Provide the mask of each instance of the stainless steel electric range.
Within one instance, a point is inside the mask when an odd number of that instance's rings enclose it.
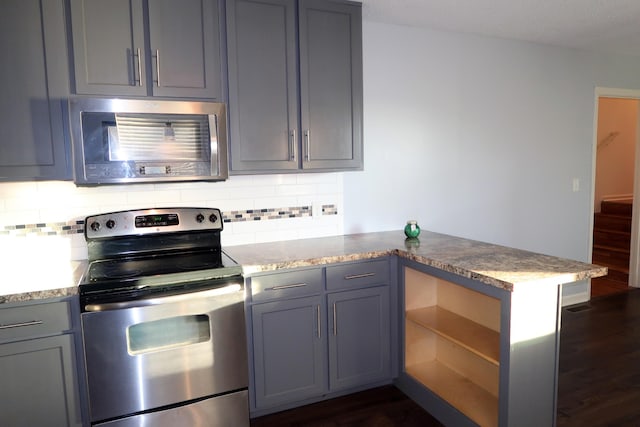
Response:
[[[211,208],[162,208],[124,211],[88,216],[85,221],[85,235],[88,247],[89,264],[79,287],[84,348],[92,425],[115,427],[249,426],[248,377],[244,314],[244,286],[241,268],[221,249],[220,236],[223,226],[221,211]]]

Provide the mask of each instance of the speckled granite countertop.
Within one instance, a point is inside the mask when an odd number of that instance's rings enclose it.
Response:
[[[595,265],[426,231],[422,231],[418,241],[406,241],[403,231],[395,231],[368,233],[226,247],[225,252],[244,267],[245,274],[366,259],[389,255],[396,255],[430,266],[511,291],[520,286],[545,283],[560,284],[606,275],[607,268]],[[19,271],[15,278],[5,274],[0,287],[0,304],[5,303],[76,295],[78,282],[86,268],[86,261],[73,261],[66,265],[29,271]]]
[[[63,265],[50,266],[53,268],[41,267],[27,271],[21,268],[17,268],[16,271],[3,271],[3,276],[0,282],[0,304],[5,303],[35,300],[76,295],[78,292],[78,284],[86,268],[86,261],[72,261]]]
[[[224,251],[243,267],[246,274],[292,268],[366,259],[393,254],[430,266],[510,291],[522,286],[548,283],[556,285],[607,275],[607,268],[595,265],[516,249],[422,230],[418,241],[408,241],[400,230],[329,237],[225,247]]]

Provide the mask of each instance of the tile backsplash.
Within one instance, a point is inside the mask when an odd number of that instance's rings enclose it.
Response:
[[[55,256],[63,259],[76,260],[86,258],[86,245],[84,239],[84,217],[93,214],[139,208],[191,206],[219,208],[223,212],[224,228],[222,235],[223,246],[343,234],[343,173],[311,174],[235,176],[224,182],[141,184],[88,187],[77,187],[71,182],[0,183],[0,243],[6,255],[17,258],[37,253],[41,256]]]

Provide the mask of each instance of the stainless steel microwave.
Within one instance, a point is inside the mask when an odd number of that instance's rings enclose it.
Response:
[[[216,181],[228,178],[226,118],[226,107],[223,103],[107,98],[74,97],[69,99],[69,115],[74,161],[74,177],[76,185],[186,181]]]

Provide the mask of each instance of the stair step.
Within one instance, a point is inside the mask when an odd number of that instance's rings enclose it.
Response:
[[[624,249],[629,250],[630,246],[631,238],[631,234],[627,232],[618,231],[614,230],[608,230],[594,229],[593,238],[594,236],[594,244],[603,246],[608,247],[612,247]]]
[[[615,248],[598,245],[594,245],[593,249],[592,260],[593,263],[605,266],[626,269],[628,270],[629,262],[630,258],[629,251],[618,248]]]
[[[630,200],[625,200],[621,201],[601,201],[601,213],[623,215],[631,216],[632,214],[633,202]]]
[[[631,232],[631,216],[615,215],[600,213],[596,213],[594,217],[594,229],[600,229],[613,230],[627,232]]]

